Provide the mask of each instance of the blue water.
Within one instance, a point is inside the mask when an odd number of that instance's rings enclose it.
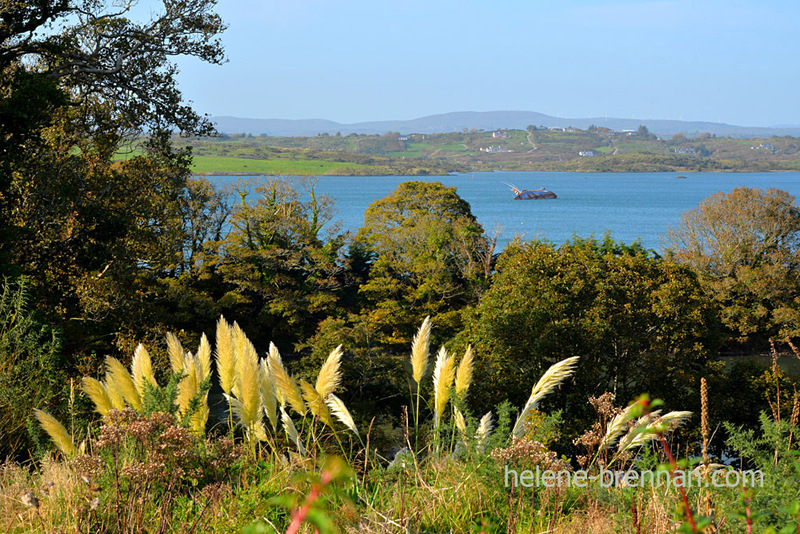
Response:
[[[800,198],[800,173],[688,173],[685,179],[678,179],[679,173],[602,173],[516,172],[491,172],[453,175],[438,177],[320,177],[315,191],[334,197],[337,211],[334,221],[339,221],[343,230],[355,231],[363,225],[363,213],[370,203],[387,195],[402,182],[410,180],[438,181],[448,186],[455,186],[459,195],[470,203],[472,211],[489,235],[499,228],[498,248],[502,249],[516,234],[526,239],[543,238],[559,244],[575,236],[600,238],[608,230],[614,239],[628,243],[639,239],[646,248],[662,250],[661,236],[665,235],[669,227],[679,224],[682,212],[695,208],[703,198],[720,191],[729,192],[738,186],[766,188],[776,187]],[[509,187],[502,182],[511,183],[521,189],[547,188],[559,196],[554,200],[515,201]],[[223,176],[208,176],[209,180],[218,185],[236,183],[239,177]]]

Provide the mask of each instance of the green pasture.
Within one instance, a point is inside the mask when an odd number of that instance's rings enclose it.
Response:
[[[282,175],[286,174],[297,175],[313,175],[324,174],[344,167],[353,168],[365,168],[369,166],[347,162],[339,162],[315,160],[264,160],[230,157],[194,156],[192,170],[197,173],[207,174],[222,173],[240,173],[245,174],[249,173]]]

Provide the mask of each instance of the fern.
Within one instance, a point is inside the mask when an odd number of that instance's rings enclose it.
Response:
[[[171,373],[167,382],[163,387],[155,385],[149,382],[144,383],[144,392],[142,400],[143,409],[142,413],[147,416],[157,412],[168,413],[176,416],[178,408],[176,401],[178,394],[178,387],[181,381],[185,376],[185,372],[178,372],[176,373]]]

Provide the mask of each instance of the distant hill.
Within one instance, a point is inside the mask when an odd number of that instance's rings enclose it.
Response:
[[[222,133],[247,133],[255,135],[265,134],[272,136],[314,136],[321,133],[347,135],[352,133],[363,134],[383,134],[389,131],[396,131],[404,134],[419,133],[437,133],[456,132],[465,129],[524,129],[529,125],[551,127],[574,127],[586,130],[591,124],[616,130],[635,130],[643,123],[651,132],[661,135],[671,135],[681,132],[689,136],[701,133],[710,133],[718,136],[745,137],[800,136],[800,126],[771,127],[751,127],[709,122],[697,122],[670,120],[604,118],[558,118],[535,112],[521,111],[494,111],[490,112],[457,112],[433,115],[411,120],[393,120],[344,124],[321,119],[296,120],[278,119],[257,119],[223,116],[211,118]]]

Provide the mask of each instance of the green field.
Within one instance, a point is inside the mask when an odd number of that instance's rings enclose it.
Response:
[[[263,160],[233,157],[194,156],[192,170],[196,173],[206,174],[223,173],[286,175],[306,175],[327,174],[341,168],[364,169],[369,166],[354,163],[314,160]]]
[[[797,170],[800,166],[800,139],[788,137],[761,139],[720,138],[704,134],[692,137],[678,135],[662,140],[653,135],[624,135],[600,129],[595,131],[536,130],[530,134],[533,146],[528,141],[528,132],[521,130],[501,130],[508,137],[493,137],[493,132],[479,131],[401,135],[396,132],[383,135],[364,135],[296,137],[245,136],[240,134],[210,138],[173,138],[176,148],[192,147],[195,171],[201,173],[281,174],[432,175],[453,172],[478,172],[502,167],[506,169],[593,172],[726,171],[758,172],[780,170]],[[596,151],[598,158],[580,158],[579,153],[586,150]],[[504,147],[506,152],[485,152],[489,146]]]

